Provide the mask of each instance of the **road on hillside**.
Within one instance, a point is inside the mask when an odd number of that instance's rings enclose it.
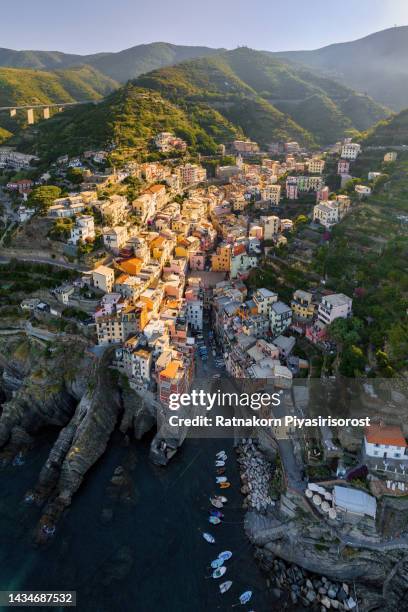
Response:
[[[0,256],[0,264],[8,264],[12,259],[23,262],[32,263],[46,264],[61,268],[75,270],[80,272],[84,272],[89,271],[88,267],[80,264],[76,264],[67,262],[63,262],[49,258],[43,258],[32,256],[28,257],[26,256],[14,255],[14,254],[9,257],[4,256]]]

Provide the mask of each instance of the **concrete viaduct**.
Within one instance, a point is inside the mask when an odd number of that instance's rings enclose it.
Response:
[[[43,119],[50,119],[50,109],[56,108],[58,112],[62,112],[66,108],[72,107],[77,105],[86,104],[93,102],[92,100],[87,100],[85,101],[79,101],[64,103],[38,104],[18,106],[8,106],[0,107],[0,112],[9,111],[10,117],[14,117],[17,115],[17,111],[23,111],[27,113],[27,123],[31,126],[35,121],[35,117],[34,110],[39,109],[42,111]]]

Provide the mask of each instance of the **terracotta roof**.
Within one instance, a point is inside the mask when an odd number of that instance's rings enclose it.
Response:
[[[407,443],[400,427],[396,426],[385,426],[373,424],[365,429],[365,435],[367,442],[375,444],[389,445],[403,447],[408,447]]]
[[[174,360],[169,362],[166,368],[160,372],[160,376],[163,376],[169,378],[175,378],[175,377],[178,372],[182,367],[182,363],[178,360]]]
[[[140,270],[142,266],[143,262],[141,259],[137,258],[130,258],[130,259],[120,262],[120,267],[125,273],[132,274],[137,274]]]
[[[165,192],[165,186],[161,184],[155,184],[145,189],[144,193],[156,193],[160,192],[164,190]]]

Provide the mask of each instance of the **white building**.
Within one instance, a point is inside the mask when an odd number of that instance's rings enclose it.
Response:
[[[352,308],[352,299],[346,295],[339,293],[341,294],[334,294],[323,297],[318,309],[318,319],[325,324],[331,324],[336,318],[347,318],[351,316]]]
[[[340,486],[335,486],[333,492],[333,503],[335,508],[347,514],[362,516],[366,515],[375,519],[376,513],[376,502],[375,498],[361,490],[357,489]]]
[[[370,194],[371,196],[371,191],[372,191],[370,187],[362,185],[356,185],[355,187],[355,191],[358,195],[360,197],[368,197]]]
[[[329,229],[339,222],[339,208],[336,203],[331,201],[326,201],[328,202],[318,204],[314,206],[313,211],[313,221],[321,224],[327,229]]]
[[[39,158],[35,156],[17,152],[8,147],[2,147],[0,150],[0,168],[10,168],[18,170],[30,168],[31,162]]]
[[[261,216],[261,222],[263,226],[263,236],[264,240],[270,240],[279,233],[280,225],[280,221],[279,217],[275,216]]]
[[[368,180],[373,180],[380,177],[383,174],[380,172],[369,172],[368,175]]]
[[[272,305],[269,312],[269,314],[271,331],[273,336],[278,336],[282,334],[290,325],[292,321],[292,311],[290,307],[281,301],[278,301]]]
[[[123,358],[125,370],[127,375],[135,380],[140,384],[148,383],[151,379],[150,375],[152,362],[152,351],[145,348],[139,348],[134,350],[132,346],[124,346],[123,353]]]
[[[193,330],[200,331],[203,329],[203,300],[198,298],[199,299],[191,299],[186,301],[186,317],[187,321]]]
[[[79,241],[85,242],[86,241],[93,241],[95,237],[94,219],[92,215],[84,215],[77,218],[74,226],[71,231],[71,235],[69,241],[72,244],[77,245]]]
[[[105,246],[114,253],[118,254],[121,248],[126,244],[128,237],[128,232],[126,226],[117,226],[112,228],[106,229],[103,233],[103,241]]]
[[[344,160],[345,159],[353,161],[356,160],[358,156],[361,151],[361,146],[357,143],[347,142],[343,144],[341,152],[341,156]]]
[[[364,440],[364,451],[367,456],[375,458],[390,459],[394,459],[408,461],[407,443],[400,426],[384,426],[375,424],[365,429]]]
[[[114,281],[115,277],[113,269],[106,266],[101,265],[97,268],[92,271],[93,282],[94,286],[99,289],[107,293],[111,293],[113,289]]]
[[[253,296],[253,300],[257,308],[258,313],[269,317],[269,312],[272,305],[277,302],[278,298],[277,294],[265,288],[261,288],[256,290]]]
[[[20,223],[23,223],[28,220],[34,215],[36,211],[32,208],[29,208],[23,205],[20,205],[17,211],[18,217]]]

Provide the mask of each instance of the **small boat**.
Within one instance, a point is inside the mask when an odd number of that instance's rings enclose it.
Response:
[[[43,525],[42,529],[43,533],[49,537],[52,537],[55,533],[56,529],[55,526],[53,526]]]
[[[218,468],[216,471],[216,473],[217,475],[221,475],[225,474],[226,468]]]
[[[223,503],[223,504],[227,503],[228,499],[224,496],[219,495],[214,497],[216,497],[216,499],[217,499]]]
[[[226,455],[225,451],[223,450],[220,451],[216,453],[216,457],[220,457],[221,456]]]
[[[203,537],[208,543],[213,544],[215,543],[215,538],[210,534],[206,532],[202,533]]]
[[[232,585],[232,581],[227,581],[223,583],[222,582],[219,586],[219,589],[222,594],[226,592],[230,589]]]
[[[220,499],[213,497],[215,498],[210,498],[210,501],[212,505],[216,508],[222,508],[224,504],[223,503]]]
[[[217,579],[221,577],[226,573],[227,569],[225,566],[221,566],[219,567],[213,571],[212,576],[213,578]]]
[[[216,461],[215,464],[216,467],[224,467],[225,465],[225,461]]]
[[[25,464],[25,460],[23,455],[24,454],[20,453],[16,456],[15,456],[12,462],[12,465],[15,466],[21,466]]]
[[[232,556],[232,552],[230,551],[223,551],[218,555],[218,559],[225,561],[229,560]]]
[[[221,519],[224,518],[224,514],[219,510],[210,510],[209,512],[210,516],[221,518]]]
[[[216,525],[221,523],[221,519],[217,517],[213,516],[210,516],[209,519],[208,519],[211,524]]]
[[[240,595],[239,600],[242,605],[248,603],[252,596],[252,591],[247,591]]]
[[[231,483],[227,482],[223,482],[219,483],[220,488],[223,489],[229,488],[231,485]]]
[[[216,477],[216,483],[218,484],[222,483],[227,482],[227,477],[223,476],[220,476]]]
[[[224,562],[223,559],[219,558],[217,558],[211,562],[211,567],[212,569],[216,569],[222,566]]]

